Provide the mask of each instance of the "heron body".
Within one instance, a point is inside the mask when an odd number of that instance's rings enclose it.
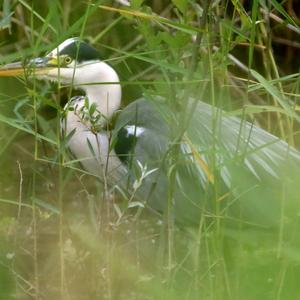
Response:
[[[145,204],[158,211],[162,212],[169,209],[169,189],[173,189],[172,198],[172,213],[179,222],[198,224],[202,214],[213,214],[216,204],[224,216],[260,225],[272,226],[277,223],[281,212],[281,198],[278,194],[281,190],[281,185],[289,184],[297,179],[292,177],[300,170],[300,153],[280,139],[244,120],[227,115],[221,110],[195,99],[187,99],[187,106],[193,105],[193,112],[180,141],[176,146],[177,156],[175,179],[170,183],[170,165],[168,161],[168,154],[173,146],[172,126],[167,117],[172,112],[162,97],[155,97],[150,99],[142,98],[131,103],[120,113],[112,130],[108,125],[115,112],[121,107],[121,88],[118,75],[113,68],[99,58],[98,51],[75,37],[65,41],[43,58],[35,59],[29,63],[34,66],[34,74],[41,79],[57,81],[83,90],[86,95],[71,99],[65,108],[65,118],[62,122],[62,129],[68,141],[68,146],[87,172],[107,181],[111,186],[116,185],[127,191],[138,180],[139,166],[144,166],[149,173],[143,180],[136,194]],[[5,74],[14,75],[20,74],[20,66],[14,64],[6,66],[0,70],[0,76]],[[214,198],[214,186],[218,181],[219,199]],[[97,130],[94,129],[93,118],[97,121]],[[257,199],[258,191],[261,196]]]

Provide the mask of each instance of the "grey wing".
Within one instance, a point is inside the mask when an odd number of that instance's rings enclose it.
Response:
[[[223,173],[222,177],[229,188],[230,186],[230,175],[228,170],[226,170],[226,165],[233,161],[241,163],[260,181],[267,177],[269,178],[278,179],[282,178],[283,172],[288,166],[289,170],[300,167],[300,153],[284,141],[262,129],[244,120],[234,117],[228,117],[222,111],[202,102],[199,102],[188,131],[194,142],[202,147],[202,151],[211,151],[215,147],[218,163]]]
[[[222,182],[235,199],[221,206],[229,208],[230,216],[233,212],[248,222],[267,225],[274,225],[278,223],[282,213],[282,201],[288,203],[286,211],[294,216],[298,212],[294,208],[298,206],[299,199],[296,188],[300,181],[299,175],[300,165],[300,153],[284,141],[262,129],[244,120],[234,117],[228,117],[223,111],[199,101],[187,132],[190,139],[209,166],[214,165],[214,174],[218,173]],[[195,158],[190,156],[195,163]]]
[[[133,181],[136,179],[135,172],[138,161],[144,166],[147,166],[147,171],[156,170],[150,176],[146,177],[138,193],[142,200],[146,201],[151,208],[162,212],[167,210],[169,193],[170,188],[174,190],[174,196],[172,200],[174,204],[174,214],[177,222],[192,223],[198,222],[200,218],[200,213],[204,211],[203,203],[208,203],[205,199],[208,195],[207,188],[203,189],[204,182],[197,178],[200,173],[191,172],[184,164],[179,166],[180,171],[178,172],[173,186],[171,186],[168,178],[170,166],[167,161],[170,148],[172,144],[170,137],[170,127],[164,117],[164,114],[168,114],[168,110],[166,106],[158,100],[154,103],[146,99],[139,99],[128,106],[123,110],[118,119],[114,131],[113,138],[117,140],[114,147],[115,152],[119,154],[120,160],[122,155],[128,157],[124,162],[128,164],[129,176],[132,175]],[[134,138],[130,139],[129,131],[134,134]]]
[[[227,216],[236,216],[245,222],[269,226],[279,222],[281,207],[282,180],[292,182],[296,181],[295,173],[299,173],[300,161],[299,152],[289,146],[285,142],[248,122],[235,117],[226,117],[222,111],[202,102],[198,101],[180,146],[180,151],[176,168],[175,184],[171,188],[168,176],[169,169],[164,160],[170,147],[170,128],[161,114],[167,111],[166,107],[158,106],[144,99],[139,99],[124,109],[116,125],[115,134],[128,125],[144,129],[137,137],[131,154],[135,163],[138,159],[143,165],[147,164],[150,169],[158,167],[158,171],[145,180],[145,184],[141,190],[144,197],[149,194],[149,205],[157,210],[165,211],[168,197],[168,189],[172,188],[174,192],[174,212],[176,219],[185,222],[199,223],[201,213],[214,214],[219,201],[221,211]],[[226,200],[220,202],[216,197]],[[295,199],[293,194],[288,197]]]

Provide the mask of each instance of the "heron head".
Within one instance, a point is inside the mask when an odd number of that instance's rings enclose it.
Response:
[[[14,76],[26,74],[30,76],[34,76],[39,79],[44,79],[61,83],[67,85],[72,85],[81,87],[84,89],[83,85],[92,85],[97,83],[110,82],[118,82],[119,79],[116,73],[109,65],[102,61],[101,61],[99,52],[94,48],[80,39],[78,38],[69,38],[63,42],[43,57],[34,58],[25,63],[26,62],[17,62],[5,65],[0,70],[0,76]]]
[[[47,53],[44,57],[33,58],[26,63],[22,62],[17,62],[5,65],[0,70],[0,76],[14,76],[26,74],[30,77],[58,82],[64,85],[72,86],[84,90],[91,103],[95,102],[103,114],[110,116],[115,111],[119,108],[121,99],[121,88],[119,82],[119,77],[112,67],[100,59],[99,52],[91,46],[78,38],[71,38],[66,40],[51,51]]]

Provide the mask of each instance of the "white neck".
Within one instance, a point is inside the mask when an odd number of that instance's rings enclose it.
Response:
[[[119,83],[119,77],[112,67],[105,63],[100,61],[92,61],[85,64],[75,66],[75,73],[73,68],[55,68],[51,69],[45,74],[39,76],[40,80],[45,78],[56,81],[60,81],[61,83],[68,84],[72,83],[76,87],[84,90],[89,100],[89,104],[95,103],[97,104],[97,108],[105,117],[110,118],[115,111],[119,109],[121,102],[121,87]]]
[[[112,84],[108,85],[100,84],[102,85],[94,86],[87,86],[83,88],[89,101],[89,104],[96,103],[98,111],[104,116],[108,118],[110,118],[113,114],[113,113],[119,109],[120,105],[121,94],[121,90],[120,85],[114,85]]]
[[[80,72],[84,72],[84,76],[77,76],[78,74],[75,75],[76,85],[79,85],[80,88],[84,90],[89,100],[89,104],[95,103],[97,104],[97,108],[105,117],[110,118],[115,111],[119,109],[121,102],[121,87],[119,83],[119,78],[116,72],[107,64],[103,62],[95,62],[77,69]],[[108,84],[104,84],[107,82]],[[110,84],[115,83],[117,84]]]

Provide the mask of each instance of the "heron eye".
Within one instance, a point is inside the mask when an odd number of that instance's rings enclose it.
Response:
[[[72,62],[72,58],[70,56],[66,56],[64,59],[64,63],[66,64],[70,64]]]

